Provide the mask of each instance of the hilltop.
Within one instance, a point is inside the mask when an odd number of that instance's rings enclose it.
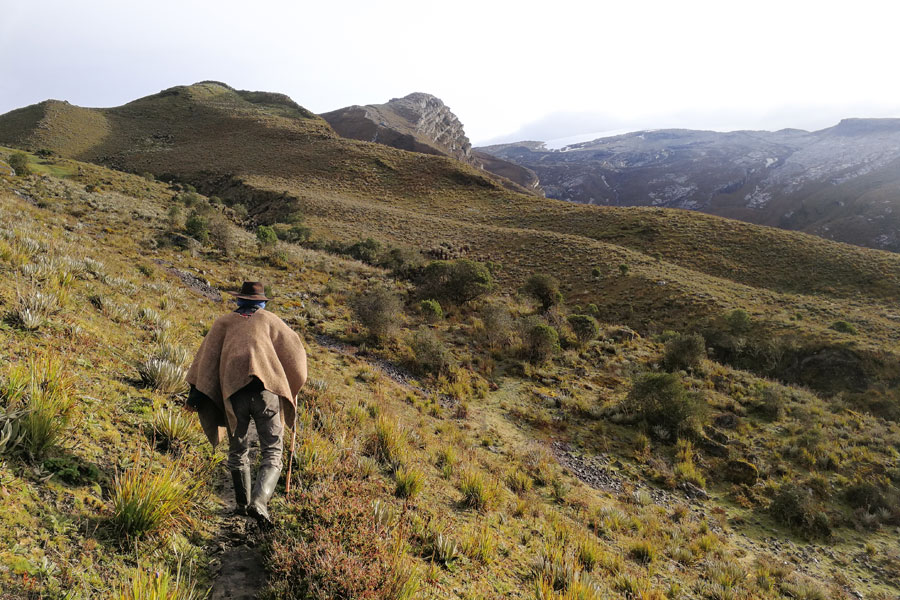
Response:
[[[507,185],[511,190],[529,193],[540,191],[537,176],[531,170],[482,152],[473,151],[462,124],[454,113],[438,98],[429,94],[414,93],[401,98],[395,98],[384,104],[361,106],[357,105],[328,112],[321,115],[340,136],[359,140],[374,142],[405,150],[449,156],[502,177],[501,184],[508,180],[517,185]]]
[[[718,132],[687,130],[660,130],[640,131],[571,145],[558,150],[549,150],[539,143],[523,142],[484,147],[481,151],[535,170],[547,196],[587,204],[618,206],[656,206],[696,210],[750,222],[811,233],[825,238],[892,251],[900,251],[898,199],[900,195],[900,119],[846,119],[833,127],[813,132],[799,130]]]

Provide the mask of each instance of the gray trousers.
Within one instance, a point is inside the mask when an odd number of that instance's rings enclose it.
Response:
[[[280,398],[262,387],[258,380],[233,394],[230,399],[237,421],[236,429],[229,432],[229,451],[227,463],[229,470],[240,470],[249,466],[250,438],[248,434],[250,419],[254,421],[260,444],[261,461],[260,468],[271,467],[281,470],[282,464],[283,438],[284,427],[282,422]]]

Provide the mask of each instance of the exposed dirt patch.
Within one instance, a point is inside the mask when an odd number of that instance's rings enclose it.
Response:
[[[233,515],[236,505],[230,475],[224,470],[216,488],[224,505],[221,522],[221,529],[214,552],[222,554],[212,565],[214,581],[209,598],[211,600],[254,600],[265,585],[266,580],[263,558],[259,548],[262,535],[253,520],[247,517]],[[251,464],[255,463],[255,457],[258,452],[255,435],[255,427],[252,421],[250,426],[253,446],[251,450]]]
[[[184,285],[192,291],[213,301],[218,302],[222,302],[222,295],[217,289],[211,286],[209,282],[200,277],[173,267],[171,264],[161,260],[154,261],[164,267],[165,271],[181,280]]]

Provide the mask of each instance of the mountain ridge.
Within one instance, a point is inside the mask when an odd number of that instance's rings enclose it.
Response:
[[[720,132],[683,129],[642,130],[549,150],[539,142],[520,142],[483,147],[480,151],[526,166],[537,172],[547,196],[581,203],[616,206],[659,206],[696,210],[755,223],[808,232],[825,238],[893,251],[900,251],[900,170],[900,119],[855,119],[844,119],[835,126],[812,132],[795,129]]]

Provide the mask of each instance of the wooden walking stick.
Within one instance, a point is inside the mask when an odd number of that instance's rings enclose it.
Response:
[[[299,393],[297,398],[295,396],[295,417],[293,425],[292,439],[289,454],[289,464],[286,483],[285,496],[287,498],[290,492],[292,475],[292,469],[294,457],[297,428],[297,419],[298,401]]]

